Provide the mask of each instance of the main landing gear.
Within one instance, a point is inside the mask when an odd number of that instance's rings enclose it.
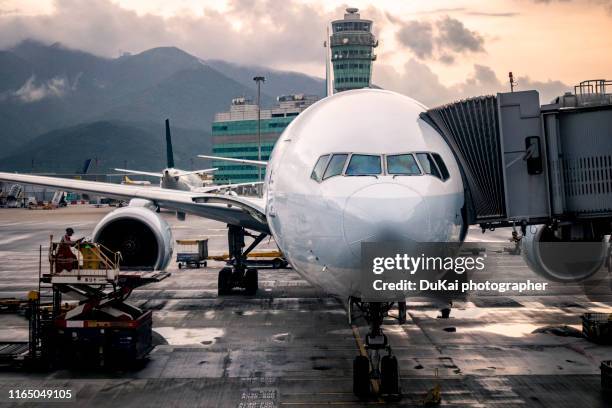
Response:
[[[243,227],[228,225],[228,239],[229,255],[228,266],[221,269],[218,275],[218,295],[226,295],[232,293],[234,288],[240,288],[244,289],[244,294],[249,295],[255,295],[258,289],[258,270],[254,268],[248,268],[246,263],[247,255],[267,236],[264,232],[258,235],[253,235],[246,231]],[[249,236],[255,239],[248,248],[243,251],[245,244],[244,236]]]
[[[349,302],[349,317],[355,304],[363,313],[370,326],[369,331],[365,337],[365,350],[368,356],[360,355],[355,358],[353,364],[353,393],[360,398],[366,398],[376,391],[375,386],[379,384],[378,392],[382,397],[393,400],[401,399],[401,393],[399,381],[399,368],[397,359],[393,353],[387,337],[382,330],[382,323],[394,303],[371,302],[367,303],[351,298]],[[406,319],[406,302],[398,302],[398,308],[399,312],[398,319],[403,324]]]

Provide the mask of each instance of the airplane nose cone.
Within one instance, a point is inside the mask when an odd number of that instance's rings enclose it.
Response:
[[[411,240],[423,242],[427,240],[427,233],[430,222],[430,213],[421,194],[411,187],[393,183],[377,183],[358,190],[347,199],[343,215],[343,227],[345,240],[351,251],[356,256],[360,256],[361,252],[360,246],[362,241],[372,242],[379,241],[398,241]]]

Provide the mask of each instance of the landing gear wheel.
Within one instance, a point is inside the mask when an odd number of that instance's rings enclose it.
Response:
[[[355,357],[353,364],[353,392],[357,397],[362,398],[366,398],[370,393],[369,360],[366,356],[359,356]]]
[[[231,282],[232,278],[232,268],[228,267],[225,267],[219,271],[218,278],[218,295],[225,295],[231,293],[232,286]]]
[[[380,388],[382,396],[399,397],[400,393],[399,382],[399,375],[398,362],[396,357],[392,355],[386,355],[381,358],[380,365]]]
[[[245,293],[248,295],[255,295],[258,289],[258,270],[253,268],[246,269],[245,278]]]
[[[178,264],[178,268],[181,269],[182,267],[182,263],[179,262]]]
[[[398,302],[398,318],[399,324],[406,324],[407,308],[405,300],[404,302]]]

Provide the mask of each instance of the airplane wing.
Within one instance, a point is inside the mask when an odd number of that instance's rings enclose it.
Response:
[[[211,168],[207,169],[198,170],[190,171],[184,171],[180,170],[180,176],[188,175],[193,174],[200,174],[213,172],[218,170],[218,168]]]
[[[198,157],[202,158],[206,158],[215,160],[219,160],[231,162],[235,162],[239,163],[248,164],[260,167],[266,167],[267,165],[267,161],[251,160],[243,159],[229,158],[216,156],[202,155],[198,155]]]
[[[161,207],[188,213],[222,222],[247,228],[270,234],[265,214],[265,203],[262,199],[241,197],[229,195],[213,194],[205,192],[194,192],[164,189],[157,187],[151,187],[109,183],[62,178],[0,172],[0,181],[41,186],[64,191],[70,191],[102,196],[117,199],[128,199],[137,198],[149,200]]]
[[[163,174],[161,173],[150,172],[134,170],[127,169],[115,168],[114,170],[119,172],[131,174],[142,175],[155,177],[159,177],[159,178],[163,177]]]
[[[208,193],[221,190],[230,189],[238,187],[247,186],[254,186],[263,184],[263,182],[246,182],[242,183],[228,184],[221,185],[217,185],[197,188],[193,191]]]

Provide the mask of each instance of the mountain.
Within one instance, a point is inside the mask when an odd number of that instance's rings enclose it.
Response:
[[[175,47],[158,47],[133,55],[127,54],[117,58],[104,58],[81,51],[66,48],[59,44],[47,45],[33,41],[25,41],[0,53],[0,159],[21,151],[31,141],[41,144],[41,136],[49,136],[50,132],[56,130],[61,133],[81,124],[127,122],[143,124],[160,124],[168,116],[174,126],[195,130],[209,134],[214,114],[228,109],[231,99],[238,96],[255,97],[254,75],[263,73],[267,79],[262,90],[262,105],[269,106],[273,104],[276,95],[297,92],[322,94],[322,80],[300,74],[232,64],[221,61],[204,61]]]
[[[256,75],[262,75],[267,79],[262,86],[262,92],[275,96],[298,93],[302,93],[324,97],[325,91],[325,83],[324,79],[316,78],[300,73],[275,70],[267,67],[248,65],[241,65],[219,60],[205,60],[209,66],[222,73],[228,77],[247,86],[252,86],[254,82],[252,78]]]
[[[84,160],[88,158],[95,159],[97,166],[92,167],[91,172],[107,173],[117,166],[152,171],[158,171],[165,167],[165,130],[163,121],[156,125],[148,123],[135,123],[116,121],[99,121],[48,132],[37,137],[23,145],[12,154],[0,161],[0,169],[7,171],[72,173],[81,167]],[[202,168],[207,164],[204,160],[194,159],[197,153],[211,151],[210,134],[197,130],[185,129],[171,125],[176,167],[185,169]]]

